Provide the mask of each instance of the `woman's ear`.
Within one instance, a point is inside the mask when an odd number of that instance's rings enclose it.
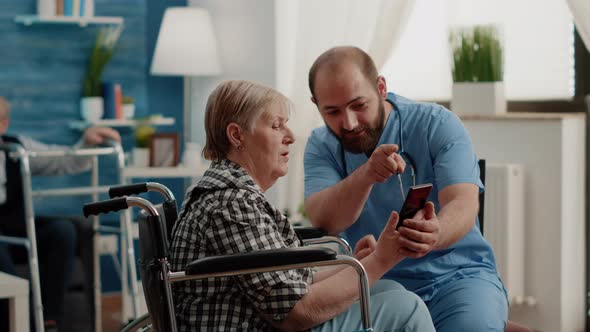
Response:
[[[233,122],[232,122],[227,125],[226,130],[226,134],[229,141],[235,148],[237,148],[242,145],[243,137],[241,127],[237,124]]]
[[[0,135],[2,135],[6,133],[8,129],[10,121],[10,120],[8,117],[0,121]]]

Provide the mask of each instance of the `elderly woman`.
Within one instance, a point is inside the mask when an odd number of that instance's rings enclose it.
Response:
[[[172,250],[172,270],[180,270],[190,261],[208,256],[241,253],[260,250],[302,246],[286,217],[266,200],[264,194],[288,169],[289,147],[295,140],[293,133],[287,126],[291,105],[288,99],[273,89],[249,81],[228,81],[220,84],[209,97],[205,115],[206,141],[204,156],[213,162],[198,184],[188,191],[173,233]],[[357,275],[351,267],[314,272],[311,268],[189,281],[175,285],[174,293],[179,331],[207,330],[212,331],[263,331],[274,330],[353,331],[361,326]],[[365,267],[371,286],[371,316],[377,331],[435,331],[428,311],[421,299],[391,280],[378,281],[382,275],[401,260],[398,243],[399,233],[394,229],[399,216],[394,212],[378,241],[369,236],[358,243],[355,254]]]

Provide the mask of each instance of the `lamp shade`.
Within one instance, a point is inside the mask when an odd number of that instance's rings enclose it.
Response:
[[[160,29],[151,66],[151,73],[155,75],[188,76],[197,76],[218,75],[220,71],[216,42],[209,13],[202,8],[190,7],[171,7],[166,9]]]

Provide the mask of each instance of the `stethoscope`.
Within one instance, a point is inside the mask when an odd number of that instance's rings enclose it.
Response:
[[[399,149],[397,153],[405,160],[407,161],[406,166],[407,167],[409,166],[412,179],[412,186],[416,186],[416,176],[417,174],[414,160],[409,153],[405,151],[402,131],[403,126],[403,122],[401,113],[398,107],[395,102],[388,100],[393,106],[393,110],[397,115],[399,123],[398,139],[399,141]],[[344,174],[344,178],[348,177],[347,166],[344,147],[340,143],[341,157],[341,161],[343,166]],[[403,200],[405,200],[405,192],[401,175],[403,173],[397,173],[398,183],[399,181],[400,190]]]

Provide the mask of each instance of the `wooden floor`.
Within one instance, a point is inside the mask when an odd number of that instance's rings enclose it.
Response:
[[[102,302],[102,328],[103,332],[118,332],[121,328],[121,298],[120,294],[110,294],[108,295],[103,295]]]

